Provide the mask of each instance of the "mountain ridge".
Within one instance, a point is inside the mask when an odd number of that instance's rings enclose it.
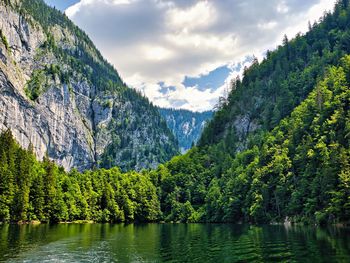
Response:
[[[76,26],[63,14],[59,11],[47,6],[42,0],[18,0],[0,2],[1,20],[0,64],[1,74],[1,94],[10,96],[2,96],[1,101],[3,111],[1,115],[1,129],[11,128],[17,140],[26,148],[31,142],[38,158],[42,159],[47,152],[49,156],[67,169],[76,168],[82,170],[94,167],[111,167],[117,165],[124,170],[134,169],[153,168],[178,153],[176,140],[155,107],[145,97],[126,86],[115,69],[102,56],[85,33]]]

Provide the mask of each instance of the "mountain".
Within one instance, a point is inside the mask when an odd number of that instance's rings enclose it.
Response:
[[[237,78],[226,100],[221,101],[219,109],[203,131],[197,147],[161,166],[155,171],[153,176],[163,178],[157,185],[161,188],[160,201],[164,219],[171,221],[242,222],[264,223],[273,222],[299,222],[317,224],[350,221],[350,190],[349,186],[350,174],[350,99],[349,95],[350,79],[350,27],[350,9],[348,0],[338,1],[332,13],[325,13],[320,22],[310,26],[309,31],[304,35],[298,34],[292,41],[284,37],[283,44],[274,51],[268,51],[265,59],[259,63],[256,59],[251,66],[245,70],[242,79]]]
[[[156,108],[145,97],[125,85],[115,69],[104,59],[86,34],[71,22],[64,14],[48,6],[41,0],[0,1],[0,26],[1,30],[0,53],[0,131],[10,128],[21,146],[27,148],[31,143],[37,158],[42,159],[46,154],[69,171],[72,167],[82,170],[97,167],[109,168],[118,165],[124,170],[156,167],[160,163],[167,161],[179,151],[176,140]]]
[[[169,161],[150,171],[121,173],[118,168],[93,170],[80,173],[73,169],[69,174],[46,158],[41,162],[36,161],[31,148],[24,150],[20,148],[8,129],[0,135],[0,221],[19,221],[24,220],[57,221],[92,220],[101,222],[146,221],[193,222],[276,223],[294,223],[317,224],[336,223],[349,224],[350,220],[350,17],[349,0],[337,1],[333,13],[325,13],[318,23],[310,26],[310,31],[291,40],[284,38],[283,44],[274,51],[267,52],[267,57],[261,62],[255,61],[244,73],[242,79],[235,79],[227,99],[222,100],[213,118],[204,129],[198,144],[183,155],[175,156]]]
[[[250,67],[245,70],[241,81],[238,77],[231,87],[232,91],[226,101],[222,103],[222,109],[216,113],[212,121],[204,131],[199,143],[201,146],[215,144],[228,139],[231,153],[238,152],[247,148],[248,137],[253,133],[270,130],[274,128],[281,120],[289,115],[293,109],[301,103],[315,86],[318,80],[322,78],[330,65],[338,65],[341,58],[345,55],[350,53],[348,19],[348,7],[347,1],[338,1],[333,13],[327,13],[321,18],[320,23],[309,24],[309,31],[304,35],[298,34],[294,39],[290,40],[285,36],[283,40],[283,45],[278,47],[274,52],[268,51],[265,59],[260,63],[255,59]]]
[[[166,121],[168,126],[178,140],[180,149],[183,153],[190,149],[198,140],[206,124],[212,117],[213,113],[212,111],[198,112],[188,111],[190,110],[175,109],[159,108],[159,111]]]

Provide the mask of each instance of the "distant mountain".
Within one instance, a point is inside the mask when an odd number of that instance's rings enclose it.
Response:
[[[191,148],[192,145],[197,142],[206,123],[211,119],[213,115],[213,111],[197,112],[193,112],[188,110],[176,109],[159,108],[159,111],[166,121],[168,126],[173,132],[179,143],[180,151],[184,152]]]
[[[123,170],[149,168],[153,168],[178,153],[177,141],[156,108],[144,97],[133,89],[127,87],[111,64],[104,59],[87,35],[59,11],[46,5],[42,0],[13,0],[0,2],[0,130],[10,129],[21,146],[27,148],[31,143],[36,156],[41,160],[45,154],[68,170],[74,167],[81,170],[97,167],[109,168],[113,166],[120,166]]]

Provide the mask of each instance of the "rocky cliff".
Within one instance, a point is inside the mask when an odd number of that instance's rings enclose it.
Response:
[[[125,85],[114,68],[106,62],[85,33],[78,28],[62,13],[45,5],[41,0],[19,0],[15,1],[0,1],[0,130],[11,129],[15,137],[23,147],[28,147],[31,143],[38,158],[42,158],[46,154],[67,170],[75,167],[81,171],[96,166],[103,167],[120,166],[123,170],[154,167],[160,162],[164,162],[177,153],[177,142],[155,107],[151,105],[147,99]]]

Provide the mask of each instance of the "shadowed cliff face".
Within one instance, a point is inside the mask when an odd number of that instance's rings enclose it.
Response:
[[[124,170],[154,167],[160,162],[164,162],[177,153],[176,141],[156,109],[141,95],[126,87],[112,66],[106,62],[85,34],[71,23],[64,15],[48,7],[42,1],[36,1],[36,6],[31,10],[25,9],[32,4],[28,1],[17,1],[10,5],[0,2],[0,27],[1,31],[0,54],[0,129],[11,129],[15,137],[23,147],[28,147],[31,143],[37,156],[40,160],[46,153],[54,160],[68,170],[74,167],[83,170],[96,166],[107,167],[118,165]],[[40,10],[44,13],[51,12],[48,24],[37,20],[35,10],[40,18]]]

